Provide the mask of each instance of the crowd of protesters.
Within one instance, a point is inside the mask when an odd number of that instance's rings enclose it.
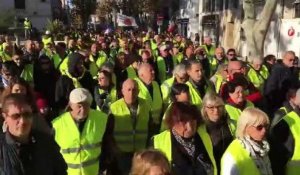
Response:
[[[38,174],[65,175],[97,175],[101,174],[112,175],[221,175],[296,175],[300,173],[300,92],[298,59],[293,51],[286,51],[280,59],[271,54],[263,58],[256,56],[245,59],[239,57],[233,48],[227,50],[213,45],[211,37],[204,37],[202,45],[178,34],[146,32],[139,31],[129,32],[118,31],[95,34],[84,33],[65,36],[65,41],[55,41],[48,30],[41,39],[27,39],[24,46],[18,46],[11,41],[9,36],[0,35],[0,58],[1,62],[0,97],[2,131],[0,135],[0,175],[33,175]]]

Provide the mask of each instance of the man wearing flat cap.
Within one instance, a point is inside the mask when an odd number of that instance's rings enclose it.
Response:
[[[81,88],[77,88],[72,90],[69,97],[69,110],[58,117],[51,122],[53,126],[55,134],[55,139],[60,147],[60,151],[62,154],[68,166],[68,174],[96,175],[100,173],[100,156],[102,152],[102,144],[107,123],[107,116],[105,113],[91,109],[90,106],[92,102],[92,97],[90,93],[87,89]]]
[[[167,79],[172,77],[172,72],[177,63],[177,61],[175,57],[174,57],[170,54],[170,50],[172,49],[170,45],[166,45],[164,44],[160,46],[159,49],[160,56],[157,57],[158,79],[159,78],[160,83],[162,83]]]

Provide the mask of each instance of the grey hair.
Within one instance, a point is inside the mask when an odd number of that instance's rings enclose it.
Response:
[[[173,71],[173,76],[175,76],[181,73],[186,73],[186,66],[184,64],[180,63],[181,64],[176,65]]]

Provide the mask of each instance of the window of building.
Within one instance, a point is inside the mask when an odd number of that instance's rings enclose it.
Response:
[[[295,5],[295,18],[300,18],[300,3],[298,3],[293,5]]]
[[[25,0],[16,0],[14,1],[15,3],[15,9],[25,9]]]

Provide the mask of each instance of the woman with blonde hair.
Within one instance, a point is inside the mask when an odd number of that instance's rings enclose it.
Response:
[[[157,150],[152,149],[148,150],[144,150],[136,153],[135,154],[132,161],[132,167],[130,175],[170,175],[170,166],[168,161],[164,154]]]
[[[221,175],[242,175],[246,174],[257,175],[273,175],[269,158],[268,153],[270,149],[269,144],[266,140],[267,130],[269,125],[269,121],[268,117],[264,112],[257,108],[246,108],[241,114],[241,116],[239,117],[237,125],[236,138],[228,147],[223,156],[221,162]]]
[[[209,135],[211,139],[213,146],[213,152],[216,162],[219,171],[220,169],[220,164],[221,158],[228,146],[233,140],[235,134],[236,122],[235,120],[230,119],[227,113],[226,112],[224,103],[221,97],[219,97],[216,93],[212,92],[209,92],[204,96],[201,110],[201,114],[205,124],[207,132]]]

